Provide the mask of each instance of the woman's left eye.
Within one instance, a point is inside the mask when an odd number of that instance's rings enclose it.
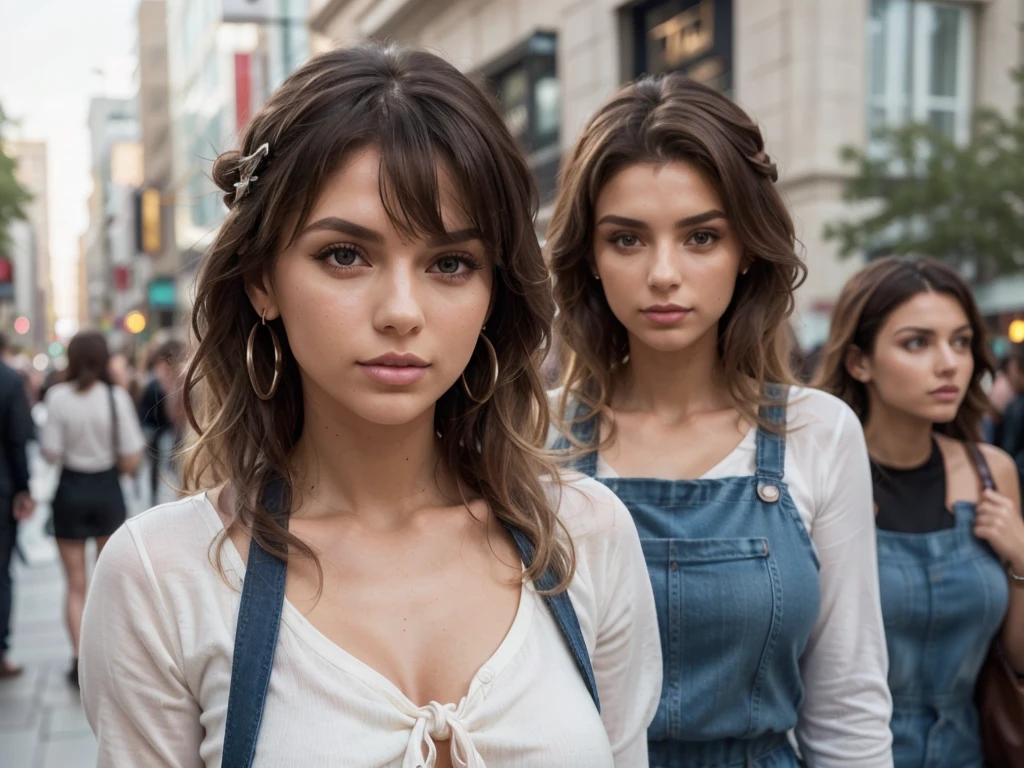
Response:
[[[955,340],[954,343],[958,348],[963,349],[967,349],[971,347],[972,340],[971,337],[960,337]]]
[[[441,257],[435,260],[428,271],[437,273],[447,277],[462,277],[467,276],[469,272],[480,269],[480,264],[468,255],[462,254],[449,254]]]
[[[711,245],[718,240],[717,234],[709,231],[699,231],[691,235],[691,240],[696,246],[705,247]]]
[[[458,272],[463,263],[460,259],[454,256],[445,256],[438,260],[435,264],[437,271],[443,274],[454,274]]]

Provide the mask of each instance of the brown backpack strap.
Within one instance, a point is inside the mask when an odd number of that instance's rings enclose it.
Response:
[[[977,444],[969,442],[964,444],[968,453],[975,465],[976,470],[981,480],[983,490],[998,490],[986,459]]]

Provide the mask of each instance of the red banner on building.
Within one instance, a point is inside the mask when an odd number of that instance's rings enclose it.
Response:
[[[234,57],[235,71],[235,95],[236,129],[239,135],[250,118],[252,98],[252,58],[250,53],[236,53]]]

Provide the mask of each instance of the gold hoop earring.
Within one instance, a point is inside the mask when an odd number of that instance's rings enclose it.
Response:
[[[462,384],[469,399],[478,404],[486,403],[493,395],[496,390],[499,376],[499,364],[495,348],[482,331],[479,337],[484,343],[487,349],[489,357],[489,367],[493,369],[493,373],[490,385],[484,396],[478,398],[472,393],[466,379],[465,370],[461,376]]]
[[[254,324],[248,337],[246,356],[247,369],[251,384],[256,395],[261,401],[270,401],[274,396],[278,388],[283,365],[283,359],[281,347],[277,336],[272,327],[267,326],[265,318],[266,311],[264,308],[260,321]],[[254,349],[257,330],[261,325],[267,328],[270,334],[274,350],[274,375],[269,389],[265,392],[261,391],[256,374],[254,362]]]

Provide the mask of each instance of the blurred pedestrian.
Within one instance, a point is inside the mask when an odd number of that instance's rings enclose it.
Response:
[[[722,93],[677,74],[627,84],[596,112],[564,164],[547,239],[559,312],[554,325],[571,359],[555,417],[568,431],[559,447],[575,446],[575,467],[611,488],[628,507],[639,530],[656,596],[666,673],[658,713],[649,732],[651,766],[794,768],[801,764],[787,734],[794,730],[807,766],[889,768],[891,761],[885,639],[879,607],[877,570],[860,566],[874,561],[869,468],[860,425],[848,407],[834,397],[796,385],[789,354],[797,339],[786,325],[806,269],[797,253],[793,222],[775,184],[777,173],[756,123]]]
[[[1020,512],[1021,493],[1015,466],[1005,451],[979,442],[981,416],[990,405],[981,384],[992,369],[984,324],[969,287],[953,269],[923,258],[878,259],[852,277],[840,294],[817,384],[847,401],[862,421],[872,462],[882,606],[889,652],[889,679],[894,702],[892,723],[895,768],[981,768],[984,762],[974,698],[977,679],[992,642],[998,641],[1013,668],[1024,674],[1024,524]],[[853,568],[873,565],[866,558]]]
[[[186,348],[184,344],[176,340],[168,340],[154,350],[147,365],[148,381],[142,389],[138,401],[138,410],[142,426],[147,439],[147,453],[151,467],[150,504],[157,505],[161,469],[178,447],[183,427],[183,414],[181,406],[181,379]],[[172,447],[169,453],[164,453],[164,447],[168,441]]]
[[[29,489],[29,472],[26,446],[34,434],[34,426],[21,375],[0,361],[0,679],[13,677],[22,673],[22,668],[8,659],[10,626],[13,592],[13,585],[11,569],[13,554],[16,548],[18,523],[32,515],[35,507]],[[6,338],[0,334],[0,356],[6,348]]]
[[[60,479],[52,503],[53,527],[67,580],[66,618],[74,653],[69,679],[78,684],[78,654],[81,619],[86,593],[85,543],[89,539],[96,539],[97,553],[101,552],[109,537],[126,519],[126,508],[120,481],[121,474],[133,474],[137,469],[144,443],[134,404],[126,391],[111,382],[107,343],[99,332],[81,332],[69,342],[65,382],[54,385],[46,395],[46,421],[41,433],[40,446],[47,461],[61,465]]]
[[[246,127],[239,150],[220,155],[212,173],[230,208],[201,270],[192,321],[199,337],[183,398],[198,436],[184,470],[186,485],[202,493],[133,518],[112,539],[99,562],[83,625],[82,700],[99,742],[99,765],[199,765],[502,766],[644,768],[647,728],[656,707],[662,669],[653,597],[635,527],[608,489],[574,475],[563,479],[540,446],[548,417],[537,356],[547,343],[553,309],[547,273],[533,227],[536,198],[532,175],[491,98],[441,57],[392,45],[366,44],[322,53],[291,74]]]
[[[1024,344],[1014,344],[1006,358],[1005,378],[1009,392],[1004,410],[995,427],[993,442],[1009,454],[1014,460],[1022,477],[1024,477]]]

